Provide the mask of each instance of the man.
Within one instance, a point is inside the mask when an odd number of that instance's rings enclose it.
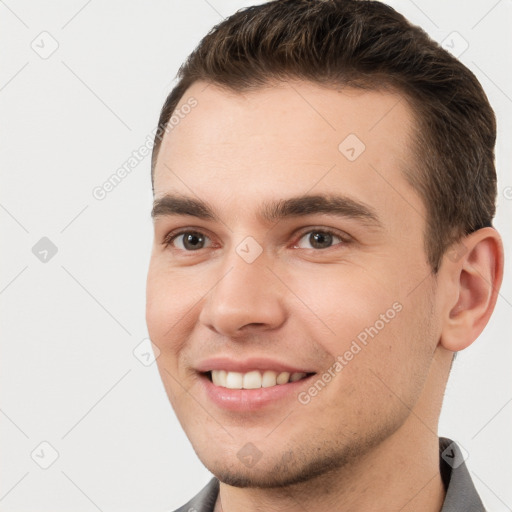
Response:
[[[347,0],[281,0],[242,10],[213,28],[180,70],[180,80],[162,108],[152,161],[155,240],[148,276],[147,320],[150,337],[159,350],[158,367],[170,401],[201,462],[217,477],[179,511],[478,511],[484,510],[456,444],[436,434],[444,390],[455,353],[469,346],[482,332],[495,306],[503,270],[503,245],[491,222],[495,212],[496,176],[494,166],[495,118],[483,90],[471,72],[391,8],[378,2]]]

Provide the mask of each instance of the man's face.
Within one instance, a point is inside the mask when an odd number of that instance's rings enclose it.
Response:
[[[245,94],[233,94],[198,81],[186,92],[177,110],[193,96],[198,104],[165,135],[155,171],[155,238],[147,284],[147,320],[150,337],[161,352],[157,364],[170,401],[198,456],[210,471],[231,485],[279,485],[304,480],[363,454],[406,424],[422,393],[440,334],[434,283],[424,250],[425,208],[419,196],[404,179],[402,170],[415,165],[409,149],[414,120],[402,96],[386,92],[326,89],[309,83],[295,82]]]

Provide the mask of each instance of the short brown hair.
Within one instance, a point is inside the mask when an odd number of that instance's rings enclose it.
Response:
[[[202,40],[178,71],[179,81],[167,98],[161,112],[152,157],[152,180],[162,138],[167,124],[184,93],[193,83],[200,80],[237,92],[256,90],[277,81],[300,79],[326,86],[343,86],[370,89],[391,89],[404,95],[415,114],[417,129],[414,134],[413,152],[418,168],[404,171],[405,177],[422,198],[427,210],[425,248],[432,271],[437,272],[443,255],[448,247],[463,236],[483,227],[490,226],[495,213],[496,187],[496,173],[494,163],[496,124],[494,113],[480,84],[472,72],[434,41],[419,27],[413,25],[392,8],[377,1],[365,0],[275,0],[267,3],[242,9],[214,27]]]

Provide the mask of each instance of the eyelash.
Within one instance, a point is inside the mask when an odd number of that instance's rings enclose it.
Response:
[[[179,231],[175,232],[171,232],[166,235],[165,236],[161,244],[167,249],[178,236],[185,234],[189,234],[191,233],[201,235],[205,237],[210,238],[210,237],[200,230],[188,228],[190,229],[183,229]],[[197,251],[185,251],[188,252],[199,252]]]
[[[296,246],[302,238],[309,233],[317,232],[339,238],[342,241],[324,249],[306,249],[318,252],[324,252],[341,244],[345,245],[349,244],[352,240],[348,234],[327,228],[315,227],[310,227],[306,230],[301,232],[295,237],[295,241],[293,244],[293,248],[300,248]],[[201,235],[207,238],[211,238],[203,232],[197,229],[189,228],[187,229],[183,229],[176,232],[169,232],[163,239],[162,244],[165,248],[169,248],[175,239],[184,234],[189,234],[191,233]],[[194,251],[182,251],[190,253],[199,252],[201,249]],[[175,249],[181,251],[181,249]]]

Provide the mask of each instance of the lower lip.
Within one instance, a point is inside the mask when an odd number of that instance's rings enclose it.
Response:
[[[311,378],[314,374],[298,381],[281,384],[265,388],[251,389],[230,389],[223,387],[214,385],[207,376],[203,374],[200,379],[207,395],[210,400],[218,406],[224,409],[234,411],[249,411],[261,409],[271,404],[280,403],[284,400],[297,399],[297,395],[301,389],[308,386]]]

